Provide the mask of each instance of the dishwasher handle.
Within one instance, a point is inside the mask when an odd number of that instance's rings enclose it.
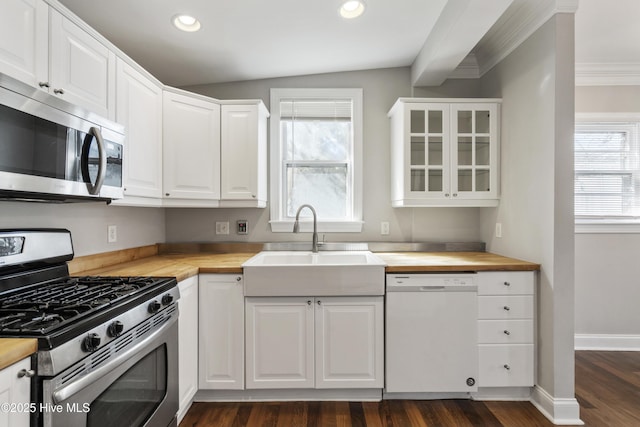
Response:
[[[387,293],[394,292],[477,292],[477,285],[464,285],[460,286],[429,285],[387,285],[386,291]]]

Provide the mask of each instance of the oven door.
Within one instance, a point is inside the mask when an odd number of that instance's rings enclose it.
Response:
[[[43,380],[43,427],[74,426],[100,427],[105,426],[132,426],[159,427],[176,426],[176,415],[178,408],[178,331],[177,316],[173,316],[170,320],[145,338],[122,350],[122,353],[72,382],[59,386],[60,380],[72,367],[51,380]]]

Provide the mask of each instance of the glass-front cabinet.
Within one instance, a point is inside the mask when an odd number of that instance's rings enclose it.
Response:
[[[500,99],[430,99],[400,98],[389,112],[391,123],[391,151],[392,205],[396,207],[423,206],[494,206],[498,205],[499,113]]]

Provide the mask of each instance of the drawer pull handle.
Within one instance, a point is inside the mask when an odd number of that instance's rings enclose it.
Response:
[[[504,284],[504,286],[508,286],[507,287],[511,285],[510,282],[505,281]]]
[[[25,377],[30,378],[35,376],[35,371],[33,370],[22,369],[17,373],[18,378],[22,378]]]
[[[506,311],[510,311],[510,307],[509,306],[505,306],[502,308]]]
[[[505,335],[510,335],[510,332],[507,330],[505,330],[503,331]]]
[[[503,365],[504,369],[509,370],[511,369],[509,365],[508,364],[504,364],[506,365]]]

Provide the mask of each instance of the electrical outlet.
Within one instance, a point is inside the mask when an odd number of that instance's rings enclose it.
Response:
[[[381,235],[389,235],[390,233],[390,227],[389,222],[385,221],[381,222],[381,227],[380,231]]]
[[[115,225],[109,225],[108,228],[108,243],[113,243],[117,242],[117,226]]]
[[[248,221],[246,220],[237,220],[237,226],[236,230],[237,234],[241,235],[245,235],[248,234]]]
[[[225,222],[216,222],[216,234],[220,234],[227,235],[229,234],[229,222],[227,221]]]
[[[495,237],[497,238],[501,238],[502,236],[502,224],[498,222],[495,226]]]

